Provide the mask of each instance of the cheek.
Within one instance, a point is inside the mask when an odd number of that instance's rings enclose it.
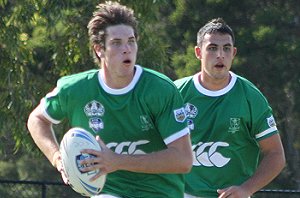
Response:
[[[111,49],[107,49],[106,52],[106,57],[111,58],[111,59],[117,57],[119,57],[118,50],[117,50],[110,48]]]
[[[215,59],[216,57],[215,53],[205,53],[205,55],[204,53],[202,58],[207,62],[209,62]]]

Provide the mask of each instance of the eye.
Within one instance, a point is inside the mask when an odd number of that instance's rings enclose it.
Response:
[[[231,51],[231,47],[230,46],[226,46],[222,49],[226,52],[230,52]]]
[[[209,46],[208,49],[210,51],[217,51],[217,47],[215,46]]]
[[[121,41],[119,40],[114,40],[110,43],[115,46],[120,46],[121,45]]]
[[[135,38],[130,38],[128,41],[129,44],[135,44],[136,42]]]

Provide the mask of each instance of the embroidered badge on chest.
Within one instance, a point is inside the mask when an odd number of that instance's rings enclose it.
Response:
[[[240,118],[230,118],[230,125],[228,131],[230,133],[235,133],[239,131],[240,127]]]
[[[84,110],[85,113],[88,118],[89,116],[89,126],[94,132],[98,132],[104,128],[104,123],[101,118],[104,114],[105,113],[105,109],[103,105],[99,102],[95,100],[93,100],[85,105]]]
[[[141,125],[142,131],[147,131],[153,128],[154,128],[151,121],[150,117],[146,115],[141,115],[140,118]]]
[[[198,110],[196,106],[190,103],[187,103],[185,106],[185,112],[188,119],[187,118],[188,125],[190,130],[194,130],[195,126],[194,125],[193,119],[198,115]]]

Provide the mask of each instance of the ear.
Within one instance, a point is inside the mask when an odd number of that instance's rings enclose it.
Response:
[[[194,49],[195,52],[195,56],[198,57],[196,58],[200,60],[202,58],[201,53],[201,48],[199,46],[195,46],[195,51]]]
[[[234,58],[237,53],[237,48],[235,46],[233,49],[233,56]]]
[[[102,47],[99,45],[95,45],[93,46],[94,50],[95,53],[99,59],[103,57],[104,56],[104,52]]]

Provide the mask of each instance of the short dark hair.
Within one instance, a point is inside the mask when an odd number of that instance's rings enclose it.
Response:
[[[230,27],[231,26],[227,25],[225,21],[221,18],[215,18],[208,22],[201,28],[200,29],[197,34],[197,46],[201,46],[204,38],[205,34],[219,33],[224,34],[228,34],[232,37],[233,45],[235,42],[235,38],[234,33]]]
[[[117,2],[107,1],[96,6],[97,10],[93,13],[93,16],[89,22],[87,27],[88,29],[88,33],[89,37],[90,45],[94,54],[94,58],[98,59],[93,49],[94,45],[99,45],[105,49],[106,28],[110,26],[122,24],[130,26],[133,28],[135,37],[138,39],[138,34],[137,27],[138,23],[134,15],[134,11],[126,6],[122,5]]]

